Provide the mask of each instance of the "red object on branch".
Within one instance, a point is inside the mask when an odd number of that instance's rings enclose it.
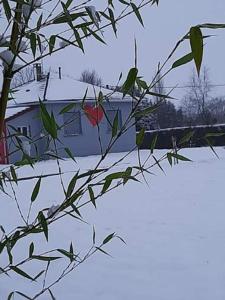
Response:
[[[101,121],[104,115],[103,109],[100,106],[94,107],[88,104],[84,106],[84,110],[86,115],[90,122],[93,126],[97,126]]]

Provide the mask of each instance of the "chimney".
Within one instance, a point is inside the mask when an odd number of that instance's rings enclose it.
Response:
[[[42,65],[41,63],[36,63],[34,64],[35,74],[35,79],[38,81],[42,80],[44,78],[43,74]]]

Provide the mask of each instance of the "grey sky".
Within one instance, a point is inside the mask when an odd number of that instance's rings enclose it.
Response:
[[[144,29],[133,15],[121,23],[118,28],[118,38],[116,39],[110,29],[105,31],[107,46],[94,42],[90,40],[86,42],[86,54],[84,55],[78,50],[71,48],[67,49],[61,53],[47,60],[55,68],[62,65],[64,74],[70,74],[77,78],[83,69],[96,69],[103,79],[104,83],[114,84],[116,81],[121,71],[125,74],[130,67],[133,66],[134,56],[134,35],[138,43],[138,53],[139,73],[147,80],[151,80],[159,61],[163,61],[180,37],[187,32],[190,27],[196,24],[209,22],[218,23],[225,23],[225,4],[224,0],[191,0],[187,1],[167,0],[160,0],[160,4],[158,8],[149,6],[142,11],[145,27]],[[213,83],[225,83],[224,72],[225,30],[205,31],[211,34],[216,34],[216,36],[211,38],[206,41],[204,63],[210,70],[210,76]],[[176,70],[166,78],[166,85],[173,86],[177,84],[182,85],[187,82],[194,64],[190,63],[188,66],[182,67]],[[180,48],[175,59],[178,58],[190,51],[188,42]],[[185,91],[178,88],[173,94],[176,97],[181,98]],[[225,95],[225,87],[221,87],[214,90],[215,94]]]

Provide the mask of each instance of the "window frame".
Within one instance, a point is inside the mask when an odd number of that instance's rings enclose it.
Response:
[[[81,115],[80,111],[68,111],[70,112],[65,112],[63,115],[63,125],[64,127],[63,134],[65,137],[76,136],[82,135],[82,128]],[[80,129],[78,134],[78,132],[76,133],[68,133],[66,132],[66,128],[67,126],[65,124],[66,120],[65,122],[65,116],[67,115],[71,115],[73,114],[78,115],[78,120]],[[76,118],[71,120],[71,123],[75,122]]]
[[[31,137],[31,130],[30,125],[25,125],[21,126],[17,126],[17,133],[18,131],[21,135],[22,136],[27,137]],[[23,129],[26,128],[27,134],[24,134],[24,133]]]

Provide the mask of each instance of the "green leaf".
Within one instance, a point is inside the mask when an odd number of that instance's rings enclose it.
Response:
[[[87,26],[87,31],[91,33],[89,34],[99,41],[104,44],[106,44],[104,40],[100,37],[93,31],[88,27]]]
[[[67,15],[63,14],[65,15],[59,17],[55,19],[54,18],[53,24],[57,24],[66,23],[68,22],[68,15]],[[86,16],[86,13],[82,13],[84,12],[81,13],[77,13],[69,14],[69,20],[72,21],[76,20],[77,18]]]
[[[158,137],[158,135],[156,134],[153,139],[151,143],[150,150],[151,150],[151,154],[153,154],[154,150],[155,149]]]
[[[50,116],[45,106],[42,101],[39,101],[41,113],[41,117],[43,124],[44,128],[50,135],[53,139],[56,139],[57,137],[57,127],[58,127],[55,121],[53,113],[52,112],[51,116]]]
[[[147,108],[140,111],[135,112],[133,116],[136,118],[139,118],[150,114],[154,112],[159,106],[158,104],[154,105],[153,105]]]
[[[93,234],[92,235],[93,245],[95,245],[96,239],[95,227],[93,225]]]
[[[56,39],[56,35],[52,35],[49,40],[49,53],[51,54],[55,46]]]
[[[110,186],[112,182],[112,180],[105,180],[101,193],[103,194],[107,191]]]
[[[48,241],[48,225],[44,215],[42,211],[40,211],[38,215],[38,219],[41,224],[43,230],[47,241]]]
[[[176,158],[177,160],[186,161],[191,161],[190,159],[177,153],[167,153],[167,157],[170,164],[172,167],[172,158]]]
[[[31,258],[33,254],[34,250],[34,245],[33,241],[30,245],[29,250],[29,258]]]
[[[193,59],[193,54],[192,52],[188,54],[179,59],[173,63],[172,68],[176,68],[183,65],[188,63],[192,61]]]
[[[57,260],[61,258],[62,257],[56,257],[44,256],[34,255],[33,254],[32,259],[34,259],[42,261],[49,261],[47,262]]]
[[[79,172],[79,170],[71,180],[69,184],[67,189],[66,196],[68,198],[71,196],[74,190],[78,177]]]
[[[69,148],[65,147],[67,148],[64,148],[65,151],[69,157],[70,158],[75,162],[76,162],[76,161],[73,154],[72,153]]]
[[[32,193],[31,198],[31,202],[34,202],[36,199],[38,195],[40,189],[41,181],[41,177],[40,177],[35,185],[35,186]]]
[[[74,33],[78,46],[82,51],[84,54],[84,49],[82,41],[78,31],[74,28],[73,29]]]
[[[16,273],[22,276],[23,277],[24,277],[33,281],[35,280],[28,274],[19,268],[15,266],[10,266],[10,269],[14,271]]]
[[[105,251],[99,247],[96,246],[95,248],[99,251],[103,253],[108,256],[112,256],[109,254]]]
[[[113,9],[108,8],[110,18],[113,30],[115,34],[116,37],[117,35],[116,22],[115,21],[114,14],[112,10]]]
[[[34,59],[35,58],[36,52],[36,44],[37,46],[36,41],[36,34],[35,33],[31,33],[29,37],[30,39],[30,44],[33,55]]]
[[[139,148],[142,144],[145,136],[145,130],[143,127],[137,135],[136,138],[136,144]]]
[[[128,94],[131,89],[133,88],[137,77],[138,71],[138,69],[136,68],[131,68],[127,76],[127,78],[122,87],[123,94],[123,98],[126,94]]]
[[[18,181],[16,172],[13,166],[10,166],[10,170],[13,181],[17,184]]]
[[[215,150],[214,149],[212,144],[209,138],[205,137],[205,140],[210,148],[218,159],[219,159],[219,157]]]
[[[192,137],[193,137],[194,133],[194,131],[192,131],[188,132],[184,137],[183,136],[179,142],[179,145],[185,144],[185,143],[189,142]]]
[[[63,249],[57,249],[57,251],[65,256],[70,259],[71,262],[74,261],[74,254]]]
[[[43,15],[42,13],[38,19],[36,27],[37,27],[37,31],[39,31],[41,27],[42,23]],[[37,37],[39,37],[38,35]]]
[[[75,103],[71,103],[69,104],[64,107],[63,108],[59,113],[60,115],[65,113],[68,112],[73,109],[76,105]]]
[[[104,239],[102,243],[103,245],[107,243],[115,236],[115,232],[109,235]]]
[[[194,60],[198,75],[200,74],[201,64],[202,64],[203,52],[203,38],[201,30],[199,27],[191,27],[190,32],[190,43]]]
[[[216,132],[218,133],[207,133],[205,136],[205,138],[213,137],[217,137],[224,136],[225,134],[225,133],[220,133]]]
[[[147,91],[146,90],[146,94],[147,94],[157,97],[164,99],[172,99],[170,100],[174,99],[174,98],[168,95],[158,93]]]
[[[142,26],[144,27],[144,25],[141,15],[139,11],[139,9],[135,4],[131,2],[131,5],[134,12]]]
[[[112,138],[113,138],[117,135],[118,127],[119,118],[118,111],[117,112],[113,121],[112,132]]]
[[[143,89],[146,90],[148,89],[148,85],[147,85],[146,81],[140,79],[140,77],[138,77],[136,78],[136,82],[138,86],[138,87]]]
[[[12,16],[11,11],[11,10],[8,0],[2,0],[3,5],[5,13],[6,16],[8,21],[10,20]]]
[[[171,153],[167,153],[167,158],[170,165],[172,166],[173,163]]]
[[[89,184],[88,188],[90,199],[95,208],[97,208],[96,205],[94,193],[92,188]]]

